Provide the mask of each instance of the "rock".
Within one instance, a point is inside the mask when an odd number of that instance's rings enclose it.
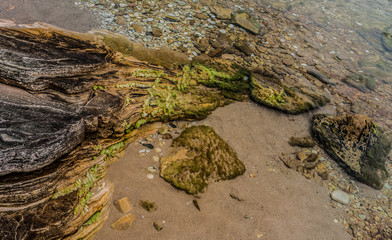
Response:
[[[153,212],[157,210],[158,208],[157,204],[155,202],[147,201],[140,201],[140,206],[145,210],[149,212]]]
[[[132,207],[130,202],[128,198],[129,197],[126,197],[122,198],[116,201],[116,205],[121,212],[123,213],[127,213],[132,210]]]
[[[131,214],[127,214],[119,219],[111,225],[112,228],[116,230],[124,230],[128,229],[135,219],[135,217]]]
[[[206,52],[210,47],[209,40],[208,42],[207,38],[202,38],[196,42],[195,47],[202,52]]]
[[[154,145],[153,145],[149,143],[143,143],[142,146],[147,147],[149,149],[154,149]]]
[[[317,165],[315,169],[317,173],[321,178],[323,180],[327,180],[329,177],[327,168],[325,164],[324,163],[321,163],[317,164]]]
[[[263,72],[255,72],[251,78],[251,94],[254,100],[259,103],[279,110],[288,113],[295,114],[305,112],[324,105],[330,101],[330,99],[327,94],[310,85],[302,86],[299,83],[291,86],[281,81],[279,76],[276,73],[264,70]]]
[[[218,19],[226,20],[230,20],[231,19],[231,15],[233,12],[234,11],[228,8],[224,8],[219,6],[210,6],[210,10],[216,15]]]
[[[293,59],[291,59],[293,58],[289,56],[285,56],[282,60],[282,63],[287,66],[292,66],[294,63]]]
[[[331,198],[336,201],[340,203],[345,205],[349,204],[350,200],[349,194],[347,194],[347,193],[337,189],[338,190],[334,190],[331,194]]]
[[[197,13],[196,12],[195,17],[199,19],[206,20],[210,18],[206,15],[207,14],[202,13]]]
[[[116,19],[116,24],[124,26],[128,25],[127,24],[127,23],[124,17],[122,16],[118,16]]]
[[[173,139],[173,136],[169,133],[165,133],[162,137],[162,139],[168,140]]]
[[[155,223],[154,221],[153,226],[156,231],[161,231],[163,228],[161,225],[156,222]]]
[[[385,160],[391,148],[391,141],[383,134],[383,130],[376,126],[371,119],[365,116],[361,115],[329,116],[325,115],[313,115],[313,122],[312,131],[315,137],[320,143],[326,151],[333,158],[350,174],[364,183],[377,189],[381,189],[389,175],[385,167]]]
[[[332,85],[336,85],[336,84],[332,82],[323,74],[317,70],[315,69],[309,69],[308,68],[307,73],[311,75],[320,81],[325,84]]]
[[[246,56],[250,56],[253,52],[251,48],[250,48],[248,43],[245,41],[238,41],[234,43],[234,47],[245,54]]]
[[[161,37],[163,35],[163,31],[161,29],[157,28],[152,28],[152,32],[153,36],[157,37]]]
[[[296,146],[308,148],[310,147],[314,147],[316,144],[314,140],[309,136],[305,136],[307,137],[291,137],[289,140],[289,144],[292,146]]]
[[[235,152],[231,149],[229,145],[220,138],[211,127],[203,126],[194,126],[183,131],[180,136],[173,140],[169,156],[161,157],[161,170],[160,174],[163,178],[174,186],[187,192],[187,193],[195,195],[204,191],[208,184],[215,181],[232,179],[244,173],[245,171],[245,166],[238,158]]]
[[[132,28],[138,33],[143,33],[144,32],[144,28],[143,25],[135,23],[136,24],[132,24]]]
[[[304,161],[308,156],[308,154],[304,152],[300,151],[302,152],[298,152],[297,154],[297,158],[301,161]]]
[[[367,93],[365,92],[370,92],[370,90],[374,90],[376,86],[375,80],[370,76],[368,76],[361,74],[356,74],[354,73],[349,75],[343,79],[343,82],[352,87],[356,88],[361,91]]]
[[[260,34],[262,31],[262,27],[260,23],[249,13],[245,11],[241,10],[238,10],[231,15],[231,21],[241,27],[255,34]]]
[[[390,26],[383,32],[381,37],[382,45],[386,51],[392,52],[392,26]]]
[[[169,14],[165,16],[166,19],[172,22],[180,22],[181,20],[181,19],[173,14]]]

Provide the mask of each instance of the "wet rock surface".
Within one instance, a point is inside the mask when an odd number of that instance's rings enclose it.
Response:
[[[391,141],[384,135],[382,130],[375,125],[368,117],[361,115],[353,115],[330,117],[323,115],[314,115],[312,130],[314,135],[328,153],[345,168],[348,172],[361,181],[377,189],[383,188],[385,182],[389,175],[385,167],[385,160],[391,148]]]
[[[172,145],[173,149],[170,155],[165,157],[161,158],[161,170],[160,175],[167,181],[177,188],[184,190],[188,193],[196,195],[200,193],[204,192],[209,183],[222,180],[232,179],[245,173],[245,166],[238,158],[236,154],[227,143],[219,137],[211,127],[203,126],[197,126],[186,129],[178,138],[174,139]]]

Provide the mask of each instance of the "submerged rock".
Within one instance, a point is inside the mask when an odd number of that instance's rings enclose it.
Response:
[[[347,193],[340,190],[334,190],[331,194],[331,198],[336,201],[340,203],[345,205],[349,204],[350,198],[348,193],[347,195]]]
[[[377,189],[381,189],[389,175],[385,167],[385,159],[391,148],[391,141],[384,135],[382,130],[373,123],[371,119],[365,116],[361,115],[331,116],[321,115],[314,115],[312,130],[314,135],[328,153],[338,162],[344,167],[347,172],[366,184]]]
[[[305,112],[324,105],[330,101],[326,94],[314,87],[297,85],[298,86],[289,86],[282,82],[277,74],[264,72],[261,74],[253,73],[251,80],[251,94],[255,101],[259,103],[279,110],[288,113],[295,114]]]
[[[383,32],[381,37],[382,45],[386,51],[392,52],[392,26],[391,26],[388,28]]]
[[[263,32],[261,24],[259,23],[257,19],[254,18],[251,14],[246,11],[240,10],[238,10],[231,15],[231,21],[241,27],[255,34],[259,34]]]
[[[190,194],[196,194],[204,192],[209,183],[224,180],[229,180],[241,175],[245,172],[245,166],[238,158],[233,149],[223,140],[219,137],[211,127],[205,126],[195,126],[185,130],[180,136],[173,140],[171,154],[161,159],[161,171],[160,176],[177,188],[181,189]]]

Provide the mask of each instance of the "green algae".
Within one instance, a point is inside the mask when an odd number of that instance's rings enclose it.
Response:
[[[101,216],[101,211],[98,211],[92,215],[87,221],[82,224],[82,227],[91,225],[97,222]]]
[[[124,146],[125,148],[125,143],[126,142],[122,141],[115,144],[111,145],[105,149],[101,150],[100,154],[101,156],[114,157],[116,152],[120,151]]]
[[[183,190],[190,194],[197,194],[203,192],[210,182],[233,179],[245,172],[245,166],[238,158],[234,151],[224,140],[219,137],[211,127],[205,126],[195,126],[185,130],[180,136],[173,140],[172,145],[175,150],[176,154],[163,158],[161,168],[161,176],[175,187]],[[186,156],[180,153],[186,149]]]

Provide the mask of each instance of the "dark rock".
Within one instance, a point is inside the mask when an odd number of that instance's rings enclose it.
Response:
[[[320,81],[325,84],[332,85],[336,85],[336,84],[332,82],[323,74],[318,71],[319,70],[313,69],[308,69],[307,72],[309,74],[316,78]]]
[[[145,210],[149,212],[153,212],[157,210],[158,208],[157,204],[155,202],[149,201],[140,201],[140,206]]]
[[[161,170],[160,175],[167,181],[177,188],[184,190],[190,194],[197,194],[203,192],[209,183],[222,180],[228,180],[237,177],[245,172],[245,166],[238,158],[236,154],[227,143],[220,138],[211,127],[203,126],[194,126],[183,131],[180,136],[173,140],[171,152],[168,156],[161,158]]]
[[[0,120],[1,124],[0,133],[0,176],[16,172],[28,172],[43,168],[66,153],[70,151],[84,139],[84,126],[83,121],[73,108],[63,105],[37,98],[33,95],[25,91],[4,85],[0,84],[1,91],[0,98]]]
[[[313,118],[313,124],[312,129],[313,133],[316,138],[324,148],[336,161],[340,163],[345,170],[359,180],[377,189],[381,189],[389,175],[385,167],[385,160],[391,148],[391,141],[384,135],[382,130],[374,124],[370,118],[362,115],[331,116],[321,115],[315,115]]]
[[[238,41],[234,43],[234,47],[245,54],[246,56],[250,56],[253,52],[249,45],[246,41]]]
[[[145,147],[149,148],[150,149],[154,149],[154,146],[151,144],[147,144],[143,143],[142,145]]]
[[[173,123],[169,123],[169,126],[172,128],[178,128],[176,127],[178,126]]]
[[[200,207],[197,200],[195,199],[192,201],[197,210],[201,211]]]
[[[156,222],[155,223],[154,221],[153,226],[156,231],[161,231],[163,228],[161,225]]]
[[[173,139],[173,136],[169,133],[165,133],[162,137],[162,139],[168,140]]]
[[[161,29],[157,28],[152,28],[152,35],[156,37],[161,37],[163,35],[163,31]]]
[[[386,51],[392,52],[392,26],[391,26],[388,28],[383,32],[381,37],[382,45]]]

